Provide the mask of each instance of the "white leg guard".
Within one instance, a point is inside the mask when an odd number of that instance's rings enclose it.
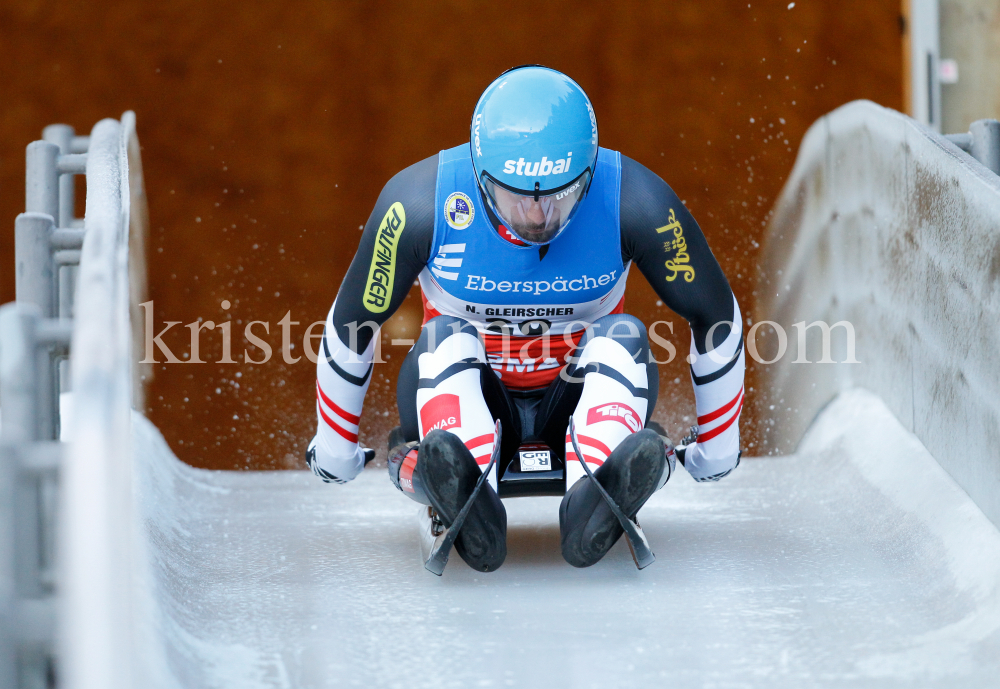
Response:
[[[358,433],[364,398],[370,384],[376,335],[363,353],[357,354],[341,341],[333,324],[334,304],[328,314],[321,353],[317,362],[317,431],[314,441],[314,460],[310,465],[318,476],[331,475],[342,481],[348,481],[356,477],[364,467],[364,452],[358,443]]]
[[[610,338],[598,336],[591,340],[580,355],[578,370],[584,369],[591,363],[599,362],[599,371],[586,372],[581,398],[573,414],[579,442],[586,461],[592,471],[601,466],[618,444],[629,435],[643,429],[648,404],[645,396],[648,385],[646,363],[636,363],[623,345]],[[567,489],[586,474],[574,451],[567,431],[566,443]]]
[[[461,332],[447,336],[432,352],[421,353],[418,358],[419,384],[416,399],[418,414],[419,435],[422,440],[431,430],[440,429],[457,435],[471,452],[482,470],[489,463],[494,444],[494,421],[483,396],[481,384],[481,370],[476,364],[486,362],[485,350],[479,339],[468,333]],[[494,466],[488,479],[493,489],[497,490],[496,467]]]
[[[734,298],[733,328],[726,340],[711,353],[699,356],[692,336],[691,354],[696,357],[691,369],[698,414],[698,435],[696,444],[688,447],[685,453],[685,467],[695,481],[715,481],[725,476],[737,466],[740,452],[739,419],[744,401],[745,353],[743,347],[740,310]]]

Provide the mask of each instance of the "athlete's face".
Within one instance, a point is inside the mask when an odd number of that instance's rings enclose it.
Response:
[[[484,179],[484,188],[491,197],[502,222],[523,240],[533,244],[545,244],[556,237],[568,221],[577,205],[582,200],[589,174],[586,172],[572,184],[560,191],[540,196],[536,199],[533,195],[525,195],[505,189],[488,178]]]
[[[550,197],[540,198],[537,202],[534,198],[516,194],[500,187],[496,187],[495,200],[502,217],[517,235],[532,243],[544,243],[551,240],[562,224],[562,211]]]

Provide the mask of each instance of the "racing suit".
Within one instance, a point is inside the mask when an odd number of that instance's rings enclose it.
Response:
[[[509,456],[525,438],[541,439],[567,460],[567,480],[584,475],[565,436],[570,414],[577,420],[585,461],[597,468],[623,438],[647,425],[657,400],[658,375],[643,324],[624,312],[627,276],[634,263],[667,306],[687,320],[691,328],[690,367],[698,414],[698,440],[686,449],[685,467],[695,480],[715,480],[733,470],[739,459],[739,418],[743,404],[745,359],[739,306],[697,223],[668,185],[649,169],[615,151],[600,148],[590,190],[567,229],[547,246],[528,245],[500,223],[479,192],[467,143],[419,162],[396,175],[384,188],[365,227],[359,248],[329,312],[317,369],[317,430],[313,470],[322,475],[350,481],[365,465],[356,433],[372,370],[376,329],[396,312],[416,279],[420,283],[424,314],[422,334],[403,363],[397,385],[397,401],[404,440],[417,441],[435,427],[457,434],[481,464],[487,464],[493,445],[493,419],[500,419],[503,427],[501,455]],[[400,489],[413,494],[412,469],[404,464],[393,478]]]

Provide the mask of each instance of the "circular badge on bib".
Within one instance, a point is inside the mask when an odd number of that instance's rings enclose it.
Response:
[[[446,220],[449,226],[457,230],[462,230],[470,225],[474,217],[475,211],[472,201],[469,196],[461,192],[454,192],[447,197],[444,209]]]

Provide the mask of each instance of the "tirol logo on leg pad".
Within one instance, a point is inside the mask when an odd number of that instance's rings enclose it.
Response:
[[[440,394],[428,401],[420,410],[421,423],[424,435],[435,429],[445,430],[462,425],[459,398],[456,394]]]
[[[639,415],[630,407],[622,403],[609,403],[590,408],[587,414],[587,425],[605,421],[616,421],[624,425],[633,433],[637,432],[642,429],[642,425],[639,419]]]

